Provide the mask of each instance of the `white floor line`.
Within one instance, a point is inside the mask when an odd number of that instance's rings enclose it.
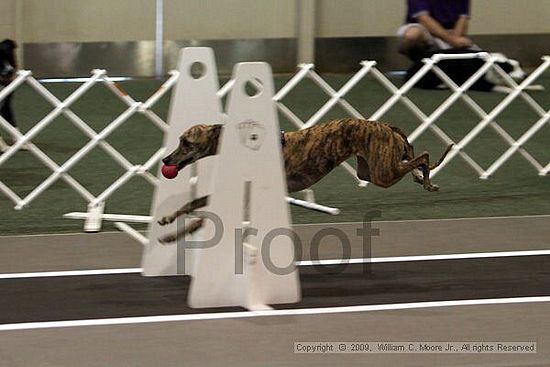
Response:
[[[338,259],[316,260],[305,260],[296,262],[296,266],[338,265],[343,264],[382,263],[446,260],[477,259],[493,258],[512,257],[539,256],[550,255],[550,250],[527,250],[525,251],[490,252],[451,254],[390,257],[368,258]],[[61,271],[18,273],[8,273],[0,274],[0,280],[5,279],[33,278],[44,277],[84,276],[99,275],[139,273],[143,270],[140,268],[125,268],[121,269],[78,270],[70,271]]]
[[[296,261],[297,266],[331,265],[348,264],[377,263],[406,262],[424,261],[445,260],[478,259],[489,258],[539,256],[550,255],[550,250],[529,250],[527,251],[516,251],[494,252],[468,253],[452,254],[430,255],[407,256],[395,257],[363,258],[356,258],[347,260],[343,259],[313,260]]]
[[[12,273],[0,274],[0,279],[14,279],[31,278],[54,277],[80,276],[101,275],[123,274],[137,273],[141,272],[142,268],[124,268],[120,269],[108,269],[86,270],[62,271],[37,272],[23,273]]]
[[[371,305],[315,308],[234,312],[173,315],[167,316],[149,316],[118,318],[39,322],[4,324],[0,324],[0,332],[5,331],[30,330],[58,328],[123,325],[189,321],[208,320],[231,319],[277,316],[281,317],[290,316],[352,313],[397,310],[422,309],[428,308],[483,305],[523,304],[530,303],[541,303],[550,302],[550,296],[542,296],[540,297],[523,297],[467,300],[441,301]]]

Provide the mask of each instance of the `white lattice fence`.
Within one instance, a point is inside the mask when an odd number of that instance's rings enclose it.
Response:
[[[489,53],[474,53],[457,55],[437,55],[425,60],[424,66],[399,88],[376,68],[376,61],[365,61],[361,63],[361,69],[346,82],[340,89],[336,90],[319,75],[311,64],[299,65],[297,72],[274,96],[279,111],[300,130],[318,124],[337,104],[353,118],[379,119],[398,103],[402,104],[418,119],[419,125],[408,137],[412,143],[429,129],[445,144],[455,144],[447,159],[432,174],[438,174],[454,157],[459,156],[484,180],[496,172],[514,153],[519,152],[537,171],[539,175],[546,175],[550,170],[550,162],[543,166],[525,148],[525,143],[541,130],[550,120],[550,110],[536,102],[527,91],[533,84],[550,66],[550,57],[545,56],[541,65],[518,85],[496,62],[497,58]],[[31,71],[19,71],[15,80],[0,92],[0,102],[25,82],[55,108],[23,135],[0,116],[0,124],[16,141],[10,149],[0,156],[0,167],[24,146],[50,170],[51,174],[25,197],[21,197],[0,179],[0,192],[13,201],[16,209],[21,209],[28,205],[60,178],[88,202],[89,213],[87,227],[96,230],[100,229],[103,210],[106,201],[133,177],[141,176],[152,185],[156,185],[157,177],[149,171],[165,153],[161,147],[144,162],[137,164],[130,161],[105,140],[134,115],[141,114],[162,131],[166,131],[166,124],[151,108],[176,84],[179,72],[171,72],[170,78],[145,102],[136,101],[108,77],[105,70],[93,70],[92,76],[62,102],[33,77]],[[62,114],[89,138],[89,142],[62,164],[58,165],[46,154],[32,143],[32,139]],[[99,133],[71,110],[71,106],[97,84],[103,84],[128,107]],[[101,193],[95,196],[82,184],[69,174],[69,170],[91,152],[95,147],[99,147],[125,171]],[[306,121],[299,118],[283,101],[306,78],[312,80],[330,99]],[[426,114],[406,95],[430,71],[434,72],[452,92],[432,113]],[[368,75],[385,88],[392,95],[370,116],[364,116],[346,100],[346,95]],[[485,111],[467,92],[490,68],[499,75],[508,86],[508,95],[490,111]],[[477,125],[459,141],[455,141],[435,123],[460,99],[481,119]],[[487,168],[482,168],[464,149],[487,127],[493,129],[509,148]],[[527,106],[535,112],[539,118],[517,141],[498,123],[497,118],[514,101],[519,98],[523,99]],[[453,82],[438,65],[441,60],[478,57],[484,61],[480,69],[460,86]],[[366,186],[366,182],[359,180],[353,167],[344,162],[343,167],[360,186]],[[229,81],[217,92],[220,98],[226,95],[233,86],[233,82]],[[147,221],[146,217],[117,216],[116,220]]]
[[[145,102],[137,102],[108,77],[105,70],[94,70],[91,77],[62,102],[33,77],[31,71],[20,71],[14,81],[0,92],[0,101],[14,91],[25,82],[55,108],[39,121],[24,135],[14,128],[4,119],[0,117],[0,125],[10,133],[16,142],[4,154],[0,155],[0,167],[18,151],[24,146],[52,172],[46,179],[32,190],[29,194],[22,198],[0,180],[0,191],[13,201],[16,209],[22,209],[33,201],[58,180],[62,179],[88,202],[88,208],[90,212],[101,211],[107,199],[134,176],[141,176],[153,185],[157,183],[156,175],[148,171],[162,158],[163,149],[159,148],[147,161],[141,164],[133,164],[128,159],[105,140],[110,135],[119,128],[134,115],[138,113],[142,114],[161,130],[166,130],[166,123],[151,110],[152,106],[165,94],[170,90],[177,80],[178,76],[177,72],[172,72],[170,78]],[[64,115],[70,122],[87,136],[90,140],[83,147],[61,165],[57,164],[45,153],[32,143],[32,139],[38,134],[45,129],[60,115]],[[104,85],[127,106],[126,110],[111,122],[101,131],[97,132],[69,108],[99,82]],[[93,150],[97,145],[121,167],[125,170],[124,174],[114,181],[110,186],[97,196],[90,193],[86,188],[67,172]]]

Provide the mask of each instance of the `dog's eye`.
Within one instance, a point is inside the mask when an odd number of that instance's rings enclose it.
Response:
[[[187,137],[183,139],[182,138],[181,142],[183,145],[188,146],[192,144],[192,139],[191,139],[188,137]]]
[[[187,137],[180,139],[180,145],[183,147],[189,147],[193,145],[194,143],[190,137]]]

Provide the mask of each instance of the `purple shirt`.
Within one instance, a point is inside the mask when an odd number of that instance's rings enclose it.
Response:
[[[452,29],[461,15],[470,16],[470,0],[407,0],[407,6],[408,6],[406,22],[409,23],[413,23],[417,22],[416,18],[423,14],[428,14],[440,23],[445,29]]]

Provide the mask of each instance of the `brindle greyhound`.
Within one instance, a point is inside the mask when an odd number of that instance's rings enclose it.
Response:
[[[357,177],[380,187],[387,188],[395,184],[408,173],[412,173],[414,181],[422,185],[427,191],[436,191],[440,188],[430,182],[430,171],[440,164],[453,146],[449,145],[437,163],[430,165],[429,155],[426,151],[415,158],[413,148],[406,136],[399,128],[380,122],[355,119],[342,119],[315,125],[307,129],[283,133],[282,144],[288,192],[296,192],[310,187],[351,156],[357,156]],[[199,124],[192,127],[182,134],[179,145],[176,150],[162,160],[165,165],[176,165],[179,170],[202,158],[217,154],[218,142],[223,126]],[[157,223],[164,225],[171,223],[179,216],[190,213],[199,208],[206,206],[208,202],[208,195],[189,202],[172,215],[163,218]],[[160,242],[172,242],[183,236],[196,230],[202,225],[202,218],[174,235],[164,237]]]

